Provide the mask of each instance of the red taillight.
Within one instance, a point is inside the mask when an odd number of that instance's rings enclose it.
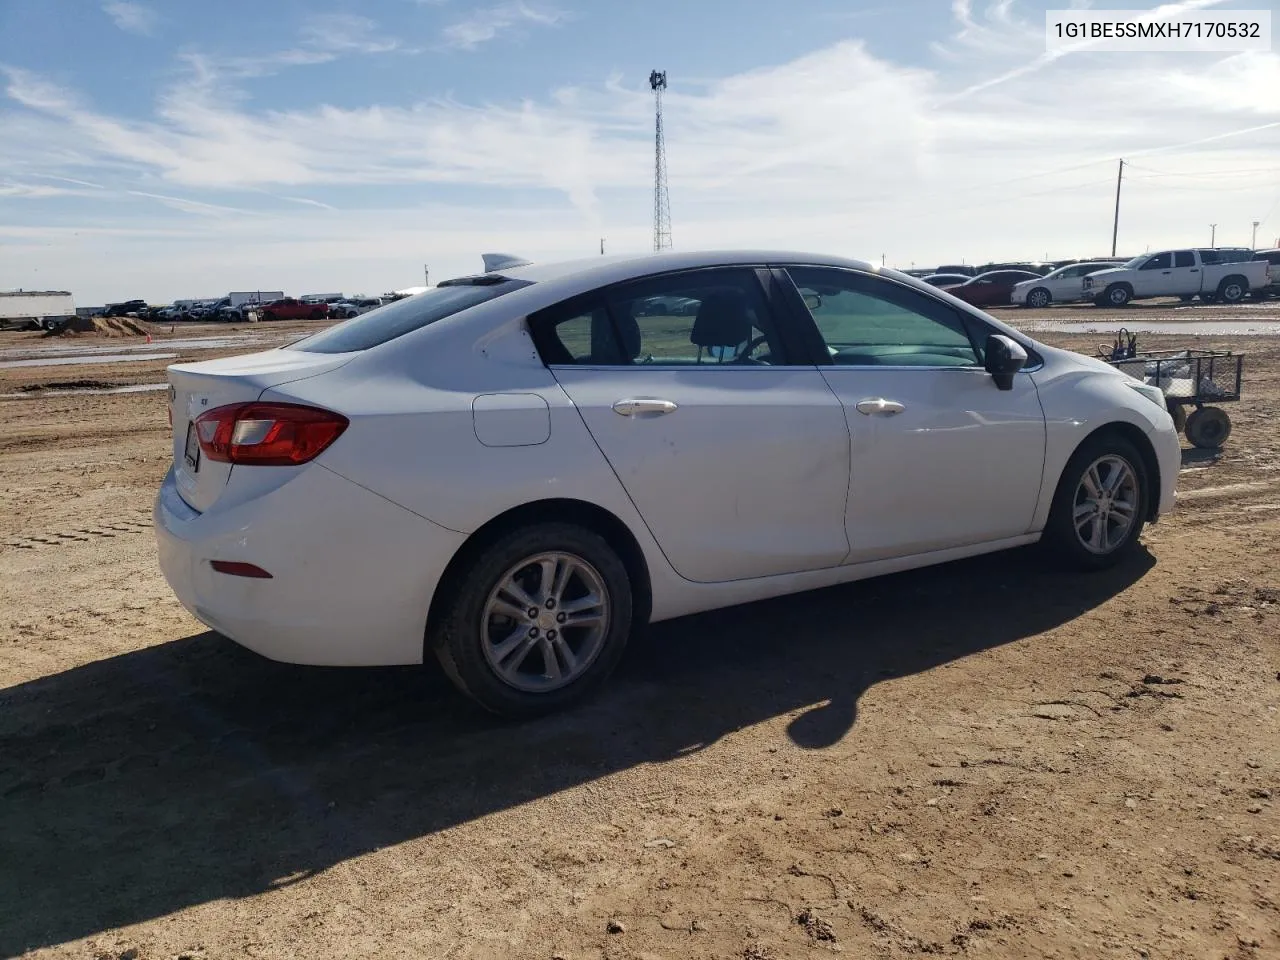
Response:
[[[268,579],[273,578],[271,574],[260,567],[251,563],[234,561],[212,560],[210,564],[213,570],[224,574],[249,578]]]
[[[287,403],[261,403],[251,402],[218,407],[203,414],[194,422],[203,455],[209,460],[246,465],[299,465],[312,460],[340,436],[349,424],[348,419],[339,414],[319,408]]]

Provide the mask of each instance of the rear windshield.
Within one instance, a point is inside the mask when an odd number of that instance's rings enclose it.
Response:
[[[287,349],[319,353],[341,353],[366,350],[421,328],[434,322],[528,285],[529,281],[490,277],[484,277],[458,281],[446,281],[435,288],[375,309],[292,344]]]

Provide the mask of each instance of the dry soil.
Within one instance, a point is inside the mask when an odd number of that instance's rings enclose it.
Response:
[[[271,664],[206,631],[173,600],[156,566],[150,516],[152,496],[170,461],[164,393],[105,395],[73,388],[160,382],[165,362],[0,369],[0,421],[0,955],[132,958],[192,957],[671,958],[914,957],[1255,958],[1280,956],[1280,433],[1280,337],[1212,341],[1246,353],[1245,399],[1228,407],[1236,429],[1220,456],[1186,449],[1177,511],[1145,534],[1146,551],[1126,568],[1095,576],[1061,576],[1025,550],[654,626],[599,699],[565,716],[517,726],[479,716],[432,669],[324,670]],[[296,337],[304,325],[199,330]],[[1041,338],[1091,352],[1102,336],[1071,337]],[[12,334],[0,348],[42,347],[38,335]],[[1186,339],[1143,337],[1144,346],[1180,346]]]

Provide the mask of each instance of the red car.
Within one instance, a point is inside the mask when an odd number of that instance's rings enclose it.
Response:
[[[981,274],[972,278],[963,284],[940,287],[945,291],[970,304],[980,307],[1011,304],[1011,294],[1015,285],[1026,280],[1037,279],[1041,274],[1020,270],[997,270]]]
[[[325,319],[328,315],[328,304],[324,302],[314,303],[303,302],[293,298],[284,298],[264,304],[261,308],[261,315],[263,320],[276,320]]]

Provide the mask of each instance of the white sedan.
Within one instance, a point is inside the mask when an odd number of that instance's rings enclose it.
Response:
[[[207,626],[272,659],[305,664],[390,665],[438,659],[457,686],[491,711],[521,717],[566,706],[605,680],[637,625],[1042,541],[1078,568],[1115,564],[1135,548],[1141,529],[1173,506],[1180,445],[1160,391],[1093,359],[1042,345],[936,288],[896,272],[834,257],[762,252],[703,252],[517,266],[448,281],[279,349],[169,367],[174,460],[155,501],[155,524],[163,573],[185,607]],[[698,305],[663,315],[650,311],[657,298]]]
[[[1012,303],[1032,308],[1043,308],[1054,302],[1072,302],[1084,300],[1083,278],[1092,273],[1116,267],[1118,262],[1107,261],[1071,264],[1053,271],[1040,278],[1020,282],[1013,287],[1011,297]]]

